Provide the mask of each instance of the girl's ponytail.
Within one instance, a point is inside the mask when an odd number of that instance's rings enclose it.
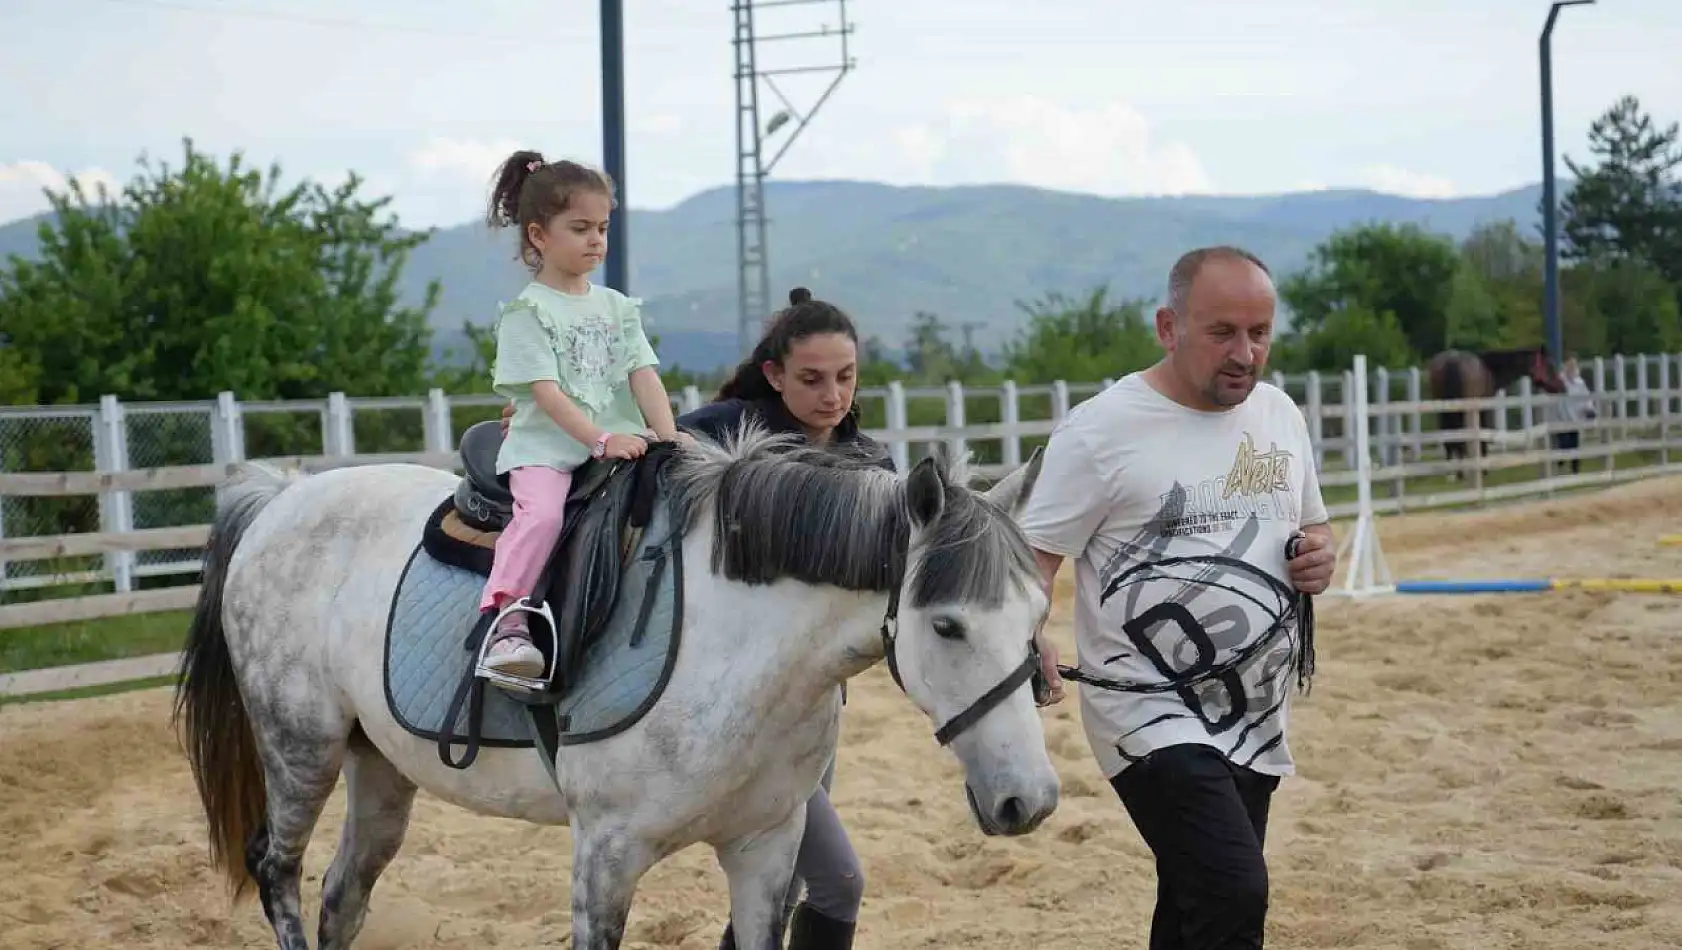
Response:
[[[495,174],[486,215],[486,224],[493,228],[520,225],[520,207],[523,188],[531,175],[545,163],[541,153],[530,150],[521,150],[515,152],[503,162]]]

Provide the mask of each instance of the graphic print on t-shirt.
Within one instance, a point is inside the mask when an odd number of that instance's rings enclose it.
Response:
[[[1177,481],[1159,497],[1159,511],[1130,539],[1122,543],[1099,571],[1099,606],[1105,625],[1119,632],[1125,651],[1101,659],[1129,670],[1136,691],[1177,698],[1177,703],[1158,702],[1153,714],[1116,739],[1117,753],[1132,762],[1149,750],[1128,751],[1129,737],[1173,720],[1193,720],[1234,761],[1246,765],[1282,741],[1283,724],[1277,721],[1285,700],[1296,643],[1295,623],[1278,630],[1279,619],[1292,610],[1291,595],[1261,564],[1271,560],[1257,545],[1281,537],[1278,521],[1294,531],[1300,513],[1291,477],[1292,453],[1271,443],[1264,452],[1246,430],[1237,444],[1230,467],[1186,487]]]

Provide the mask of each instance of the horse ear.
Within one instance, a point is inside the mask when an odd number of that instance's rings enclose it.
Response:
[[[1043,448],[1036,447],[1027,463],[1009,474],[986,492],[983,497],[1014,517],[1020,512],[1030,497],[1040,472],[1043,459]]]
[[[946,482],[939,462],[931,457],[926,457],[913,468],[907,479],[905,490],[908,509],[914,525],[921,527],[927,527],[935,522],[943,511]]]

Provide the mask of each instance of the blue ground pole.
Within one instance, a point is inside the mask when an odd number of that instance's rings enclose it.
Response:
[[[1548,579],[1510,579],[1506,580],[1475,580],[1471,581],[1429,580],[1400,581],[1395,585],[1397,593],[1483,593],[1552,591],[1552,582]]]

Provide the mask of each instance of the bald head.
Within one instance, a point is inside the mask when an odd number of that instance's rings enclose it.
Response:
[[[1257,256],[1238,247],[1223,245],[1195,249],[1182,255],[1171,268],[1168,281],[1168,308],[1182,314],[1187,312],[1192,286],[1207,263],[1216,262],[1246,264],[1258,270],[1271,282],[1271,272]]]
[[[1272,340],[1276,295],[1269,269],[1254,254],[1232,246],[1216,246],[1194,250],[1180,257],[1169,273],[1168,302],[1157,314],[1158,337],[1168,353],[1167,363],[1186,402],[1199,408],[1216,409],[1239,404],[1249,396],[1265,367]]]

